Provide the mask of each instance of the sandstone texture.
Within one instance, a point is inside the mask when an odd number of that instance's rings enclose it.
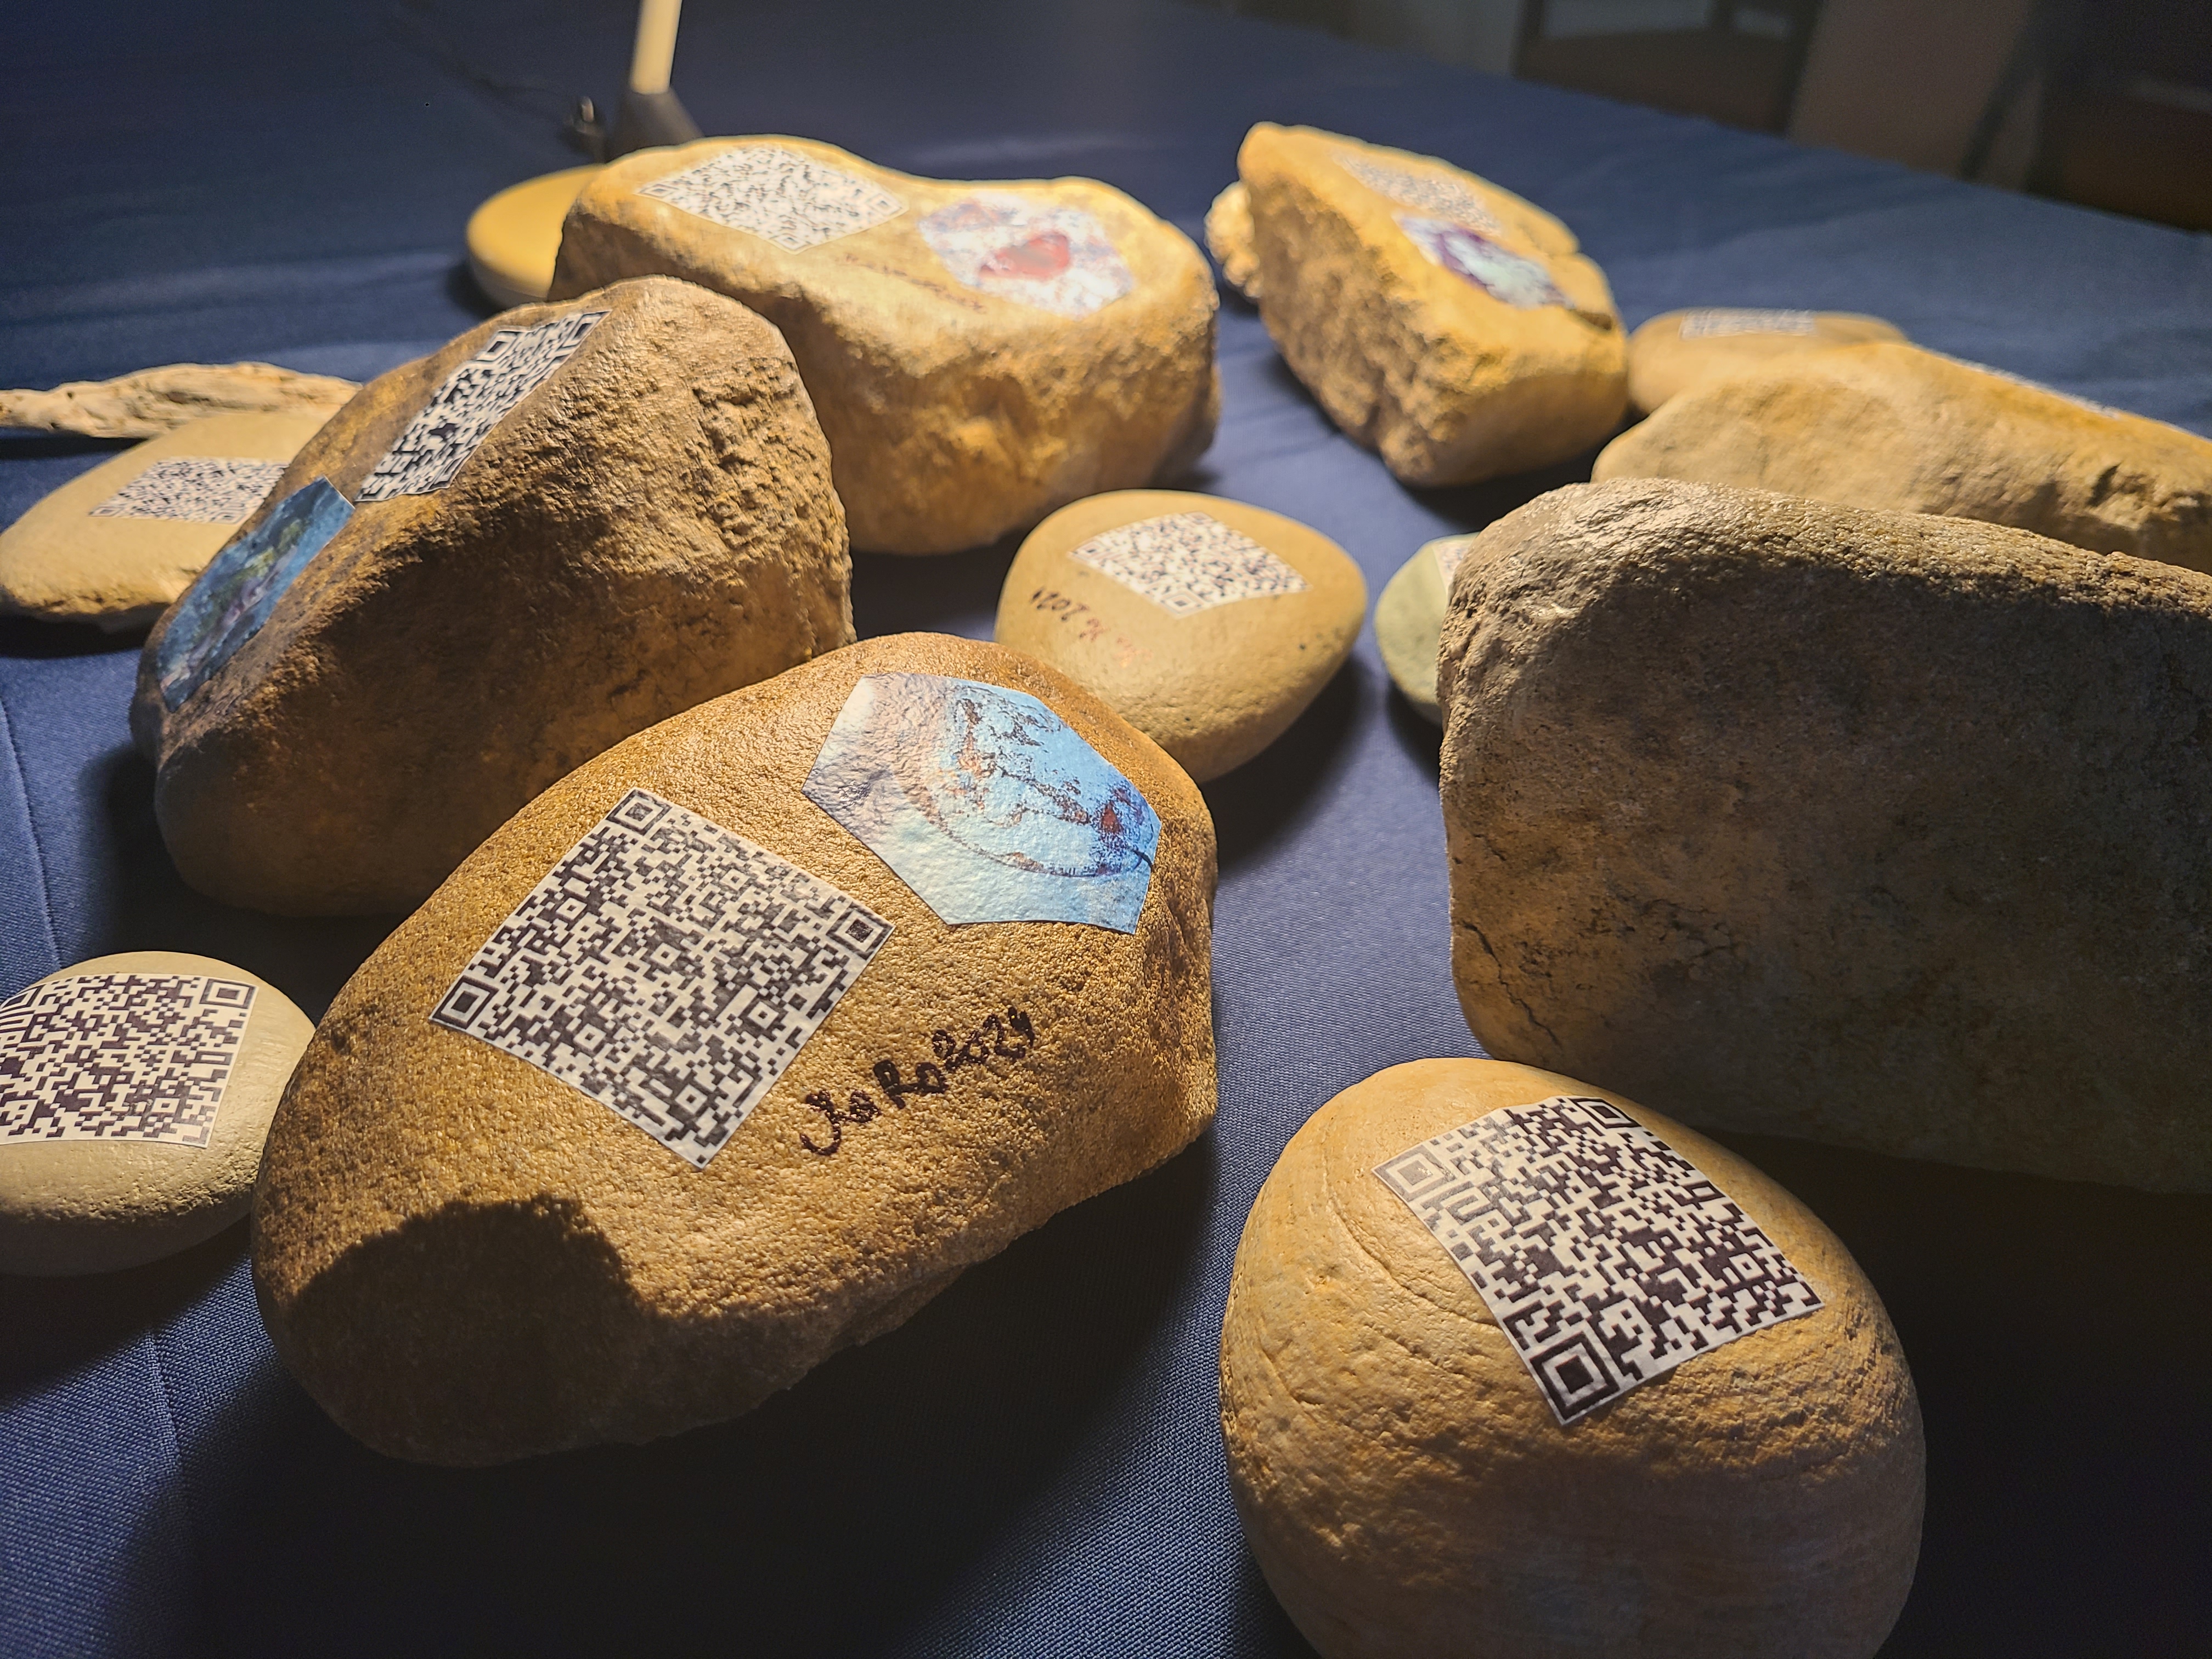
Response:
[[[1651,318],[1632,333],[1627,346],[1627,384],[1630,409],[1638,416],[1648,415],[1680,392],[1709,380],[1838,345],[1906,339],[1901,330],[1882,319],[1861,313],[1744,308],[1700,308],[1670,312]]]
[[[1414,485],[1462,484],[1560,461],[1605,441],[1625,409],[1625,337],[1603,275],[1560,222],[1519,198],[1441,161],[1320,131],[1263,124],[1253,127],[1240,151],[1262,319],[1287,363],[1346,434],[1377,452],[1398,478]]]
[[[1344,663],[1365,615],[1365,586],[1358,567],[1334,542],[1293,520],[1240,502],[1186,492],[1122,491],[1090,498],[1061,509],[1029,535],[1008,573],[997,615],[996,641],[1048,662],[1105,700],[1202,783],[1243,764],[1281,736]]]
[[[986,544],[1087,494],[1172,480],[1210,443],[1219,403],[1213,352],[1217,294],[1205,258],[1186,236],[1121,192],[1093,180],[944,182],[896,173],[816,141],[769,135],[642,151],[610,164],[586,187],[566,220],[551,294],[560,299],[619,278],[656,273],[686,278],[740,301],[780,327],[790,345],[827,435],[854,548],[870,551],[933,554]]]
[[[1820,352],[1688,390],[1609,445],[1595,463],[1595,481],[1646,476],[1772,490],[1870,508],[1950,515],[2008,525],[2100,552],[2122,552],[2201,570],[2212,569],[2212,441],[2152,420],[2096,406],[2028,382],[1907,344],[1879,343]]]
[[[744,1413],[838,1350],[897,1326],[960,1273],[1066,1206],[1154,1167],[1203,1130],[1216,1103],[1208,976],[1215,840],[1201,796],[1161,751],[1098,700],[1051,669],[994,645],[908,635],[858,644],[653,726],[565,777],[502,827],[356,972],[325,1017],[278,1114],[257,1196],[253,1271],[265,1320],[284,1362],[340,1425],[380,1450],[413,1460],[477,1465],[592,1442],[644,1440]],[[635,805],[695,815],[693,843],[734,834],[836,893],[800,910],[732,898],[702,855],[684,862],[647,917],[623,918],[608,886],[560,885],[590,909],[591,986],[562,971],[573,951],[552,930],[533,933],[544,1025],[580,1008],[563,1066],[652,1038],[653,1076],[702,1078],[715,1046],[767,1033],[815,991],[750,1000],[764,971],[705,936],[717,915],[760,915],[750,942],[773,964],[775,938],[823,922],[799,979],[850,950],[873,951],[757,1102],[704,1161],[487,1036],[447,1026],[471,1001],[506,920],[580,841]],[[980,854],[1005,880],[1071,889],[1137,872],[1143,896],[1127,927],[1030,919],[947,925],[948,896],[911,859],[822,785],[829,757],[868,691],[963,682],[951,705],[951,755],[915,740],[919,705],[892,696],[872,704],[877,784],[935,804],[947,857]],[[1156,828],[1149,865],[1019,867],[1069,827],[1073,803],[1098,847]],[[1011,726],[988,711],[1030,696],[1053,713]],[[702,1109],[696,1086],[653,1096],[673,1117]],[[1110,799],[1092,787],[1109,767],[1121,783]]]
[[[246,1215],[266,1132],[287,1081],[312,1035],[312,1023],[276,988],[250,972],[210,958],[175,952],[137,951],[88,960],[48,976],[0,1006],[0,1273],[59,1275],[106,1272],[142,1265],[201,1242]],[[224,1073],[221,1090],[180,1115],[163,1110],[193,1087],[187,1069],[204,1079],[218,1068]],[[115,1110],[88,1115],[72,1112],[89,1076],[100,1078],[99,1100]],[[113,1012],[127,1036],[94,1024],[94,1009]],[[69,1043],[57,1031],[74,1025],[81,1033]]]
[[[1807,1656],[1808,1659],[1863,1659],[1877,1651],[1913,1580],[1923,1510],[1923,1449],[1917,1398],[1881,1302],[1841,1243],[1790,1194],[1723,1148],[1612,1092],[1522,1066],[1482,1060],[1431,1060],[1392,1066],[1334,1097],[1290,1141],[1248,1218],[1232,1274],[1221,1343],[1222,1418],[1233,1492],[1251,1550],[1283,1606],[1324,1659],[1551,1659],[1554,1656]],[[1701,1170],[1779,1249],[1824,1305],[1700,1352],[1562,1427],[1486,1303],[1445,1248],[1374,1170],[1428,1139],[1492,1113],[1565,1094],[1596,1097],[1622,1110]]]
[[[105,461],[46,495],[0,536],[0,613],[94,624],[112,632],[146,627],[173,601],[256,507],[284,465],[322,425],[330,411],[316,407],[287,412],[217,414],[191,421]]]
[[[1431,721],[1443,722],[1437,694],[1437,658],[1452,578],[1475,537],[1462,535],[1436,539],[1424,544],[1386,585],[1376,610],[1376,630],[1380,653],[1395,684],[1415,709]]]
[[[1483,532],[1457,576],[1441,651],[1443,803],[1451,865],[1455,978],[1467,1018],[1492,1054],[1609,1079],[1692,1121],[1997,1169],[2174,1191],[2212,1188],[2212,1127],[2202,1080],[2212,1064],[2212,1023],[2202,990],[2212,965],[2212,579],[2168,565],[2084,551],[2008,528],[1655,479],[1554,491]]]
[[[826,446],[788,352],[774,329],[736,303],[688,283],[654,279],[622,283],[580,301],[513,310],[371,384],[297,456],[270,501],[321,499],[348,518],[289,584],[228,563],[280,507],[268,507],[152,632],[142,660],[132,727],[158,767],[155,808],[170,852],[188,882],[223,902],[291,915],[411,909],[500,823],[548,784],[626,736],[685,708],[778,672],[850,640],[849,560]],[[233,621],[258,591],[266,619],[238,644]]]
[[[1256,304],[1259,298],[1258,259],[1254,247],[1251,212],[1246,187],[1241,181],[1224,188],[1211,204],[1203,226],[1207,248],[1221,268],[1223,278],[1246,300]]]
[[[150,368],[104,381],[68,383],[48,391],[22,390],[0,392],[0,427],[69,433],[99,438],[149,439],[194,421],[222,413],[331,414],[359,389],[356,383],[340,378],[304,374],[262,362],[246,362],[225,365],[177,364]]]

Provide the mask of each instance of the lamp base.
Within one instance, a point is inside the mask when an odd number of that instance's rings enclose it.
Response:
[[[658,93],[641,93],[630,88],[624,91],[604,158],[611,161],[638,149],[691,143],[704,136],[673,90],[665,88]]]

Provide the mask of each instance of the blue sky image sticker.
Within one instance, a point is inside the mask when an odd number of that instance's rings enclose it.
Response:
[[[174,711],[265,623],[278,600],[299,574],[349,520],[354,507],[325,478],[318,477],[285,498],[254,531],[234,539],[219,551],[187,590],[157,649],[156,670],[166,707]]]
[[[1133,933],[1151,881],[1159,836],[1158,817],[1132,783],[1036,697],[994,685],[919,672],[865,676],[848,696],[809,775],[804,793],[881,859],[947,924],[1034,921],[1074,922]]]

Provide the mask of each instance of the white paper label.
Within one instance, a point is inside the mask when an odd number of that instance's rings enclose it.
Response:
[[[124,974],[82,975],[37,984],[0,1005],[0,1145],[38,1141],[127,1140],[206,1147],[247,1025],[257,988],[247,982],[212,976]]]
[[[1265,547],[1204,512],[1188,511],[1124,525],[1086,540],[1071,551],[1070,558],[1097,570],[1176,615],[1183,616],[1236,601],[1305,591],[1309,585],[1296,569]]]
[[[1336,157],[1339,166],[1366,187],[1399,204],[1413,209],[1428,216],[1467,226],[1492,236],[1506,234],[1506,229],[1480,192],[1470,184],[1447,174],[1416,171],[1360,152],[1342,151]]]
[[[1133,290],[1133,276],[1096,217],[1078,209],[1037,203],[1006,192],[987,191],[925,215],[916,228],[948,270],[966,286],[1070,319],[1087,316]]]
[[[871,228],[903,212],[904,202],[878,185],[779,145],[749,145],[726,150],[691,167],[641,186],[638,192],[725,227],[760,237],[794,253]]]
[[[1448,595],[1457,570],[1476,537],[1473,534],[1462,536],[1443,538],[1430,544],[1437,569]]]
[[[258,507],[285,470],[286,462],[263,459],[211,457],[175,457],[155,461],[90,512],[89,516],[230,524],[240,522]]]
[[[1811,336],[1817,331],[1817,316],[1810,311],[1762,309],[1702,309],[1685,314],[1679,325],[1679,337],[1685,340],[1722,337],[1750,334]]]

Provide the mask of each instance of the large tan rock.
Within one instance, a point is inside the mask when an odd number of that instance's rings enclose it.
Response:
[[[869,551],[934,554],[986,544],[1087,494],[1174,479],[1210,441],[1219,404],[1213,352],[1216,292],[1204,258],[1184,235],[1121,192],[1092,180],[945,182],[894,173],[824,143],[760,136],[640,152],[606,167],[585,189],[566,222],[551,294],[560,299],[618,278],[658,272],[684,277],[738,299],[779,326],[789,342],[828,437],[854,547]]]
[[[1876,343],[1821,352],[1709,382],[1685,392],[1609,445],[1596,460],[1594,479],[1658,477],[1778,491],[1867,507],[1966,517],[2006,524],[2100,552],[2113,551],[2212,570],[2212,441],[2154,421],[2086,403],[2033,384],[1907,344]]]
[[[2046,1176],[2190,1191],[2212,1187],[2212,1017],[2203,992],[2212,963],[2212,579],[1966,520],[1890,514],[1658,479],[1558,490],[1492,525],[1466,556],[1442,641],[1443,800],[1451,867],[1455,974],[1468,1019],[1492,1054],[1610,1080],[1695,1121]]]
[[[1785,309],[1710,307],[1668,312],[1650,319],[1630,336],[1627,349],[1627,386],[1630,408],[1638,415],[1648,415],[1680,392],[1708,380],[1840,344],[1905,340],[1903,331],[1883,319],[1858,313]]]
[[[621,738],[669,714],[835,648],[851,638],[848,557],[825,445],[787,351],[772,327],[731,301],[690,284],[659,279],[619,284],[583,301],[513,310],[371,384],[297,456],[265,508],[155,628],[142,659],[132,726],[158,768],[155,808],[171,854],[189,883],[224,902],[294,915],[404,910],[419,902],[482,839],[541,788]]]
[[[1259,124],[1238,153],[1257,263],[1260,313],[1285,360],[1346,434],[1377,452],[1398,478],[1416,485],[1459,484],[1563,460],[1601,441],[1614,430],[1625,405],[1625,337],[1604,276],[1560,222],[1519,198],[1442,161],[1309,129]]]
[[[105,461],[49,494],[0,534],[0,612],[93,624],[112,632],[148,626],[178,597],[260,503],[296,452],[324,424],[326,409],[293,412],[220,414],[189,422]]]
[[[90,959],[49,975],[0,1005],[0,1273],[55,1275],[106,1272],[141,1265],[198,1243],[246,1215],[265,1135],[285,1085],[312,1033],[312,1023],[276,988],[250,972],[210,958],[174,952],[136,951]]]
[[[191,422],[225,413],[330,415],[359,390],[356,383],[337,377],[304,374],[257,361],[221,365],[176,364],[149,368],[108,380],[66,383],[50,391],[21,390],[0,392],[0,426],[109,438],[151,439]]]
[[[1255,1558],[1297,1626],[1327,1659],[1553,1659],[1554,1656],[1865,1659],[1878,1650],[1911,1588],[1924,1488],[1922,1427],[1911,1377],[1878,1296],[1839,1242],[1790,1195],[1723,1148],[1618,1095],[1550,1073],[1486,1060],[1428,1060],[1391,1067],[1336,1096],[1289,1143],[1249,1216],[1232,1273],[1221,1342],[1222,1417],[1233,1492]]]
[[[1105,700],[1202,783],[1235,769],[1273,743],[1311,702],[1342,665],[1364,619],[1365,586],[1357,565],[1333,542],[1297,520],[1247,504],[1188,492],[1120,491],[1063,507],[1030,534],[1007,573],[997,615],[996,641],[1048,662]]]
[[[562,779],[505,825],[370,957],[335,1000],[278,1114],[257,1197],[254,1270],[265,1320],[284,1362],[342,1425],[382,1451],[429,1462],[476,1464],[604,1440],[641,1440],[744,1412],[837,1350],[897,1326],[959,1273],[1068,1205],[1152,1168],[1197,1135],[1215,1108],[1208,965],[1215,845],[1204,801],[1176,766],[1094,696],[1018,653],[939,635],[905,635],[859,644],[654,726]]]

